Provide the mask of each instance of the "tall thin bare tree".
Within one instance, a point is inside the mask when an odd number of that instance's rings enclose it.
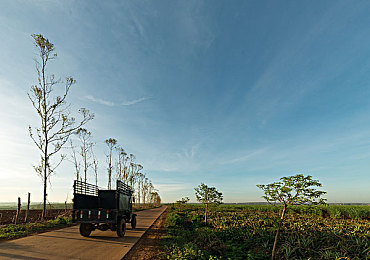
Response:
[[[57,57],[54,46],[47,38],[40,34],[33,34],[32,36],[39,55],[38,59],[35,58],[38,81],[36,85],[31,86],[28,96],[40,119],[40,126],[33,128],[29,125],[29,133],[31,138],[41,153],[40,164],[34,167],[35,171],[41,176],[43,183],[43,210],[42,217],[46,218],[47,185],[50,176],[66,156],[61,155],[60,161],[53,165],[51,164],[50,159],[57,154],[68,140],[71,134],[94,117],[90,112],[82,107],[79,111],[83,118],[77,123],[75,118],[71,117],[69,109],[66,100],[71,87],[77,82],[71,77],[66,77],[64,82],[57,80],[53,74],[49,75],[47,73],[48,63]],[[56,95],[54,90],[59,84],[64,84],[61,95]]]
[[[122,181],[124,179],[124,175],[125,161],[127,153],[125,152],[124,148],[120,147],[117,147],[116,149],[118,154],[118,158],[116,164],[116,177],[117,179]]]
[[[71,157],[69,160],[68,158],[66,159],[71,161],[74,164],[75,170],[76,179],[80,181],[81,179],[80,173],[81,169],[81,163],[78,157],[78,153],[76,152],[76,148],[73,143],[72,139],[69,140],[70,144],[71,153]]]
[[[89,168],[93,166],[93,162],[91,162],[92,154],[92,148],[94,144],[91,140],[92,139],[91,132],[87,131],[87,129],[83,128],[79,128],[76,132],[76,136],[77,134],[79,141],[80,139],[80,155],[82,160],[82,164],[84,175],[84,182],[87,182],[87,173]]]
[[[116,146],[117,142],[117,140],[112,138],[108,138],[110,139],[106,139],[105,142],[107,145],[109,150],[108,153],[107,158],[108,166],[107,171],[108,169],[108,189],[111,189],[112,187],[111,181],[112,175],[112,168],[113,170],[112,159],[113,151]]]
[[[94,155],[93,157],[93,167],[95,178],[95,185],[98,186],[98,161],[95,157]]]
[[[138,174],[138,201],[139,205],[143,204],[142,203],[142,194],[143,186],[143,182],[145,178],[145,174],[140,172]]]
[[[149,188],[149,179],[146,177],[145,176],[142,190],[143,202],[144,205],[148,202],[146,201]]]

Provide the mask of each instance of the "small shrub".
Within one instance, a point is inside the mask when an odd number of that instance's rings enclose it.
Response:
[[[67,219],[64,217],[58,216],[57,220],[56,218],[56,223],[59,224],[60,224],[64,225],[68,223],[68,219]]]
[[[174,247],[171,251],[169,255],[168,254],[167,259],[186,260],[192,260],[205,259],[209,259],[202,251],[197,248],[197,246],[192,243],[188,243],[183,247]]]
[[[181,224],[181,217],[176,213],[173,212],[169,213],[167,217],[165,226],[168,227],[175,227],[177,225]]]

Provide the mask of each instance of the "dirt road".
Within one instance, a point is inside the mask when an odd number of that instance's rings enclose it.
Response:
[[[137,229],[131,230],[129,223],[124,238],[118,238],[116,232],[108,231],[101,231],[97,230],[92,232],[90,237],[82,237],[79,233],[78,226],[74,226],[23,238],[18,239],[6,242],[0,243],[0,259],[91,259],[121,259],[128,252],[144,233],[164,211],[167,207],[163,206],[159,208],[137,212]]]

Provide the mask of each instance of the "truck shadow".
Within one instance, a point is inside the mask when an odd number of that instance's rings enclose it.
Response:
[[[15,254],[7,253],[0,252],[0,257],[5,257],[13,259],[24,259],[37,260],[41,260],[45,258],[37,258],[28,256],[24,256]]]
[[[131,232],[134,231],[144,231],[148,229],[149,228],[136,228],[134,229],[128,229],[126,230]]]
[[[88,237],[95,241],[98,240],[108,241],[106,242],[109,243],[115,243],[122,244],[122,242],[125,243],[136,243],[139,239],[139,237],[127,236],[121,237],[123,238],[117,237],[99,236],[90,235],[92,236]]]
[[[79,238],[63,237],[56,236],[50,235],[42,235],[43,237],[63,239],[72,240],[82,241],[89,242],[98,242],[112,244],[116,244],[129,243],[135,239],[137,239],[137,237],[129,237],[129,236],[122,238],[115,237],[99,236],[92,236],[84,238],[84,237]]]

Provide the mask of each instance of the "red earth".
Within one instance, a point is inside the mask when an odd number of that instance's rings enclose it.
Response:
[[[17,210],[0,210],[0,225],[10,224],[15,223],[16,214]],[[48,209],[47,212],[47,219],[53,219],[59,216],[70,217],[71,217],[72,210],[58,209]],[[31,210],[29,211],[28,220],[27,222],[32,223],[41,221],[41,218],[42,210],[36,209],[38,210]],[[22,210],[20,214],[19,221],[19,223],[24,223],[25,218],[26,210]]]

